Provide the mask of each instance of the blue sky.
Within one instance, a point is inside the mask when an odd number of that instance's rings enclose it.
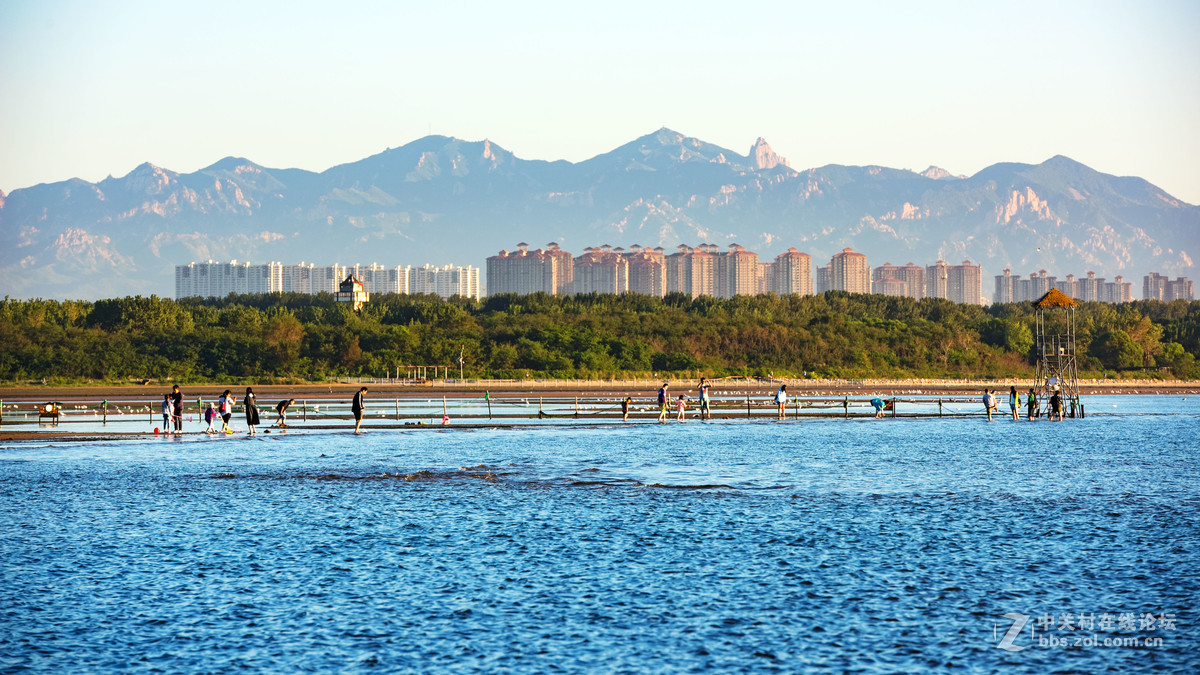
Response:
[[[1142,176],[1192,205],[1200,201],[1200,1],[1024,2],[428,2],[95,2],[0,0],[0,191],[77,177],[91,181],[126,173],[144,160],[180,172],[194,171],[229,155],[243,156],[269,167],[324,170],[433,133],[493,141],[524,158],[581,161],[664,126],[745,153],[759,135],[798,169],[831,164],[875,164],[921,171],[931,164],[968,175],[1002,160],[1035,163],[1061,153],[1110,174]]]

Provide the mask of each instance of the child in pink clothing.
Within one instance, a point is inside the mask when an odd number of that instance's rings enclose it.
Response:
[[[684,395],[681,394],[676,401],[676,407],[678,412],[677,416],[678,422],[685,422],[685,412],[688,406]]]

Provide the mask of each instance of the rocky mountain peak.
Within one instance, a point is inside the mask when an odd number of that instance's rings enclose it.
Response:
[[[262,167],[247,159],[240,157],[228,156],[209,166],[202,170],[206,172],[223,171],[229,171],[237,173],[256,173],[262,171]]]
[[[788,166],[787,160],[774,152],[764,138],[759,137],[753,145],[749,153],[749,157],[754,167],[761,170],[774,168],[779,165]]]
[[[684,135],[669,128],[664,126],[652,134],[644,138],[652,138],[662,145],[677,145],[686,139]]]
[[[1150,270],[1192,276],[1200,243],[1200,207],[1185,205],[1140,179],[1105,175],[1060,156],[1040,165],[1001,163],[964,178],[932,166],[922,174],[876,166],[828,166],[797,173],[760,138],[747,155],[663,128],[580,163],[522,160],[490,139],[471,142],[435,135],[318,173],[262,167],[241,157],[227,157],[205,170],[180,175],[146,163],[122,177],[95,184],[76,179],[0,193],[0,233],[11,245],[0,248],[0,278],[12,281],[5,292],[15,296],[97,297],[171,292],[173,265],[212,258],[294,261],[310,259],[411,264],[441,260],[471,265],[516,241],[555,241],[575,253],[604,240],[619,245],[638,240],[657,248],[713,241],[723,246],[737,241],[766,258],[791,245],[818,260],[849,245],[875,256],[923,261],[972,259],[983,264],[985,278],[1004,267],[1121,273],[1131,279]],[[997,236],[1000,224],[1020,236]]]
[[[170,187],[177,175],[173,172],[163,169],[146,161],[128,173],[122,180],[127,190],[136,193],[150,195],[160,194]]]

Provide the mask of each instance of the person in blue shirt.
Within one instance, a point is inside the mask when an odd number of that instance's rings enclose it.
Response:
[[[875,418],[880,419],[884,417],[883,412],[885,407],[885,403],[881,397],[875,397],[869,402],[875,410]]]
[[[173,415],[173,405],[169,394],[164,394],[164,398],[162,404],[163,427],[162,428],[163,433],[168,433],[170,428],[171,422]]]

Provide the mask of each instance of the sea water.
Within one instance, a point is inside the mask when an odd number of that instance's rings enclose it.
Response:
[[[1084,420],[875,419],[595,425],[531,428],[374,430],[364,435],[316,432],[91,442],[27,442],[0,447],[0,669],[68,672],[273,670],[278,671],[656,671],[1055,672],[1135,671],[1196,673],[1200,555],[1200,401],[1171,397],[1092,397]]]

